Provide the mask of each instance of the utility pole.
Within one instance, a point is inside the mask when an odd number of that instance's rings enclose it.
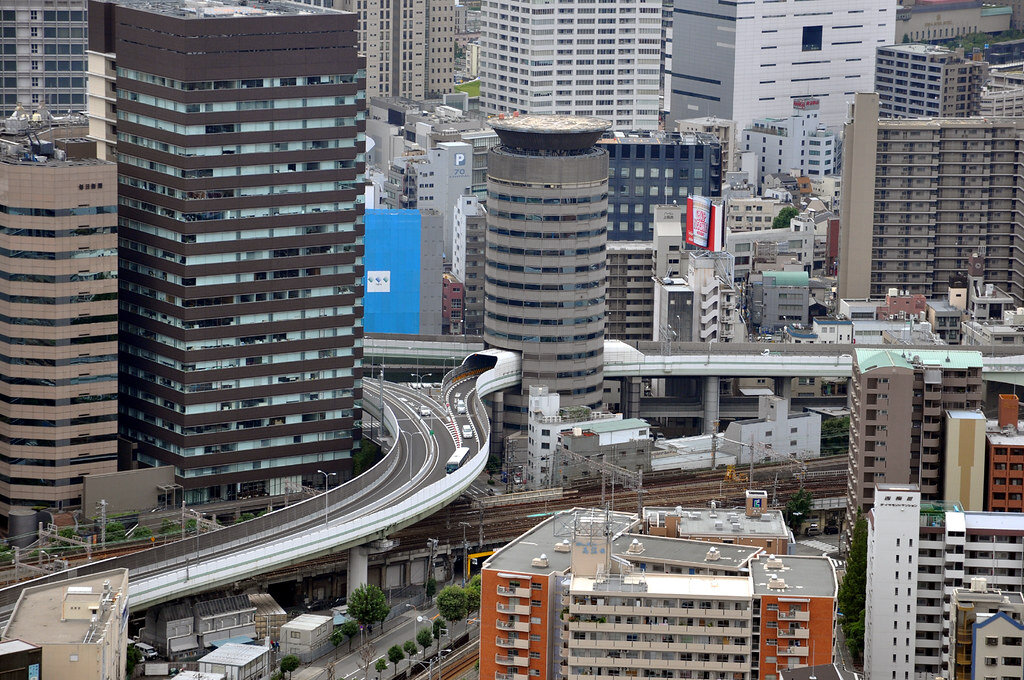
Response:
[[[713,471],[716,467],[717,443],[718,439],[717,434],[720,421],[717,419],[713,421],[713,429],[711,435],[711,468]]]
[[[107,501],[104,499],[99,500],[100,512],[100,521],[101,547],[105,549],[106,537],[106,529],[107,525],[106,516]]]
[[[186,536],[186,520],[185,516],[186,510],[186,506],[183,498],[181,506],[181,540],[184,540]]]
[[[466,529],[471,527],[471,525],[465,522],[459,522],[459,524],[463,530],[463,543],[464,561],[462,573],[462,586],[465,587],[467,580],[466,575],[469,571],[468,556],[468,544],[466,536]]]
[[[610,474],[613,478],[617,475],[627,487],[637,490],[638,516],[643,517],[643,486],[642,470],[635,472],[600,460],[592,459],[570,450],[563,446],[560,450],[563,456],[594,469],[599,470],[602,474],[602,506],[604,502],[604,474]]]

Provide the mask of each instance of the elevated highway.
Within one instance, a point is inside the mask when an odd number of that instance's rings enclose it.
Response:
[[[121,567],[129,569],[129,604],[135,611],[184,596],[230,585],[245,578],[348,549],[356,550],[432,514],[458,497],[484,469],[490,444],[490,425],[481,397],[518,382],[518,358],[505,352],[474,354],[449,374],[443,386],[441,404],[420,391],[385,382],[383,398],[371,379],[364,383],[364,411],[380,419],[392,442],[381,461],[367,472],[320,495],[243,523],[136,553],[81,565],[0,590],[0,620],[8,616],[22,588]],[[472,455],[459,470],[446,475],[445,463],[458,445],[470,446]],[[364,580],[365,558],[350,554],[350,589]],[[467,402],[467,414],[456,414],[449,402],[456,393]],[[464,440],[460,432],[468,424],[474,436]]]

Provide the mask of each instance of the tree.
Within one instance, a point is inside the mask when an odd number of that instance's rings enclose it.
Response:
[[[798,534],[802,522],[807,519],[812,506],[812,496],[808,490],[801,488],[797,493],[791,496],[785,507],[785,514],[787,524],[794,533]]]
[[[863,656],[864,616],[866,593],[867,541],[867,521],[858,510],[843,581],[838,590],[838,601],[839,609],[843,616],[843,629],[847,639],[847,645],[851,653],[857,660]]]
[[[349,650],[351,653],[352,642],[359,633],[359,624],[354,620],[349,619],[344,622],[339,629],[344,636],[349,640]]]
[[[382,673],[387,667],[387,662],[385,658],[381,657],[382,658],[378,658],[375,664],[375,669],[378,673]]]
[[[425,587],[426,597],[431,600],[437,592],[437,583],[435,578],[432,576],[427,579]]]
[[[785,229],[789,228],[791,219],[799,215],[799,211],[796,207],[788,206],[781,209],[777,216],[774,219],[772,223],[772,229]]]
[[[406,657],[401,646],[397,644],[395,644],[388,649],[387,655],[392,664],[396,665]]]
[[[416,641],[424,652],[432,643],[434,637],[430,627],[426,627],[418,630],[416,637]]]
[[[300,659],[295,655],[285,655],[280,662],[280,668],[283,673],[288,673],[289,678],[291,677],[291,673],[300,666]]]
[[[113,521],[106,524],[106,538],[107,542],[117,542],[125,540],[126,528],[121,522]]]
[[[466,601],[467,613],[478,611],[480,607],[481,593],[481,578],[479,574],[475,574],[470,580],[464,590],[466,597]]]
[[[412,640],[408,640],[404,643],[403,648],[406,654],[410,659],[417,653],[418,649],[416,641]]]
[[[147,527],[143,526],[137,529],[133,534],[133,538],[137,540],[147,539],[151,537],[153,533],[151,529]]]
[[[372,643],[368,642],[360,646],[359,655],[362,665],[364,678],[367,678],[370,666],[376,658],[376,651],[375,647]],[[378,660],[383,662],[383,659]]]
[[[387,604],[385,595],[381,589],[374,585],[366,584],[354,590],[348,599],[348,615],[360,624],[372,626],[375,622],[382,622],[388,616],[390,609]]]
[[[452,585],[444,588],[439,592],[436,599],[438,611],[443,618],[449,622],[455,622],[464,618],[467,613],[467,599],[465,591],[461,587]]]
[[[332,632],[330,637],[330,641],[334,647],[337,647],[348,639],[341,627],[339,627]]]
[[[143,658],[142,652],[133,644],[128,644],[126,652],[126,677],[131,678],[135,667]]]

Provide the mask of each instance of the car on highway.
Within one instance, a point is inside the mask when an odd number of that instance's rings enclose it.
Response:
[[[425,405],[421,405],[418,411],[420,416],[425,418],[431,416],[431,411],[429,407]]]
[[[467,413],[467,409],[465,400],[461,399],[456,399],[456,413],[462,415]]]
[[[474,433],[472,427],[467,424],[462,426],[461,432],[464,439],[470,439],[474,438]]]

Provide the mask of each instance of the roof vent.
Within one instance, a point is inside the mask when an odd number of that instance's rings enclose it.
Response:
[[[715,523],[715,529],[719,530],[723,528],[723,522],[720,520],[716,520]]]
[[[644,548],[642,543],[638,539],[634,538],[631,543],[627,551],[632,554],[640,554],[644,552]]]
[[[555,552],[559,552],[566,553],[571,551],[571,547],[570,543],[568,539],[565,539],[559,543],[556,543],[554,547]]]
[[[708,551],[706,555],[706,561],[717,561],[721,558],[720,551],[715,547],[711,547]]]
[[[783,569],[784,567],[783,561],[774,554],[770,554],[766,562],[765,567],[767,569]]]
[[[678,515],[681,515],[683,511],[682,506],[678,506],[678,504],[675,509],[675,513]]]
[[[776,576],[772,576],[767,584],[769,589],[784,590],[786,587],[785,580]]]
[[[539,568],[546,568],[549,564],[548,559],[546,554],[541,554],[540,557],[534,558],[531,563],[531,566]]]

